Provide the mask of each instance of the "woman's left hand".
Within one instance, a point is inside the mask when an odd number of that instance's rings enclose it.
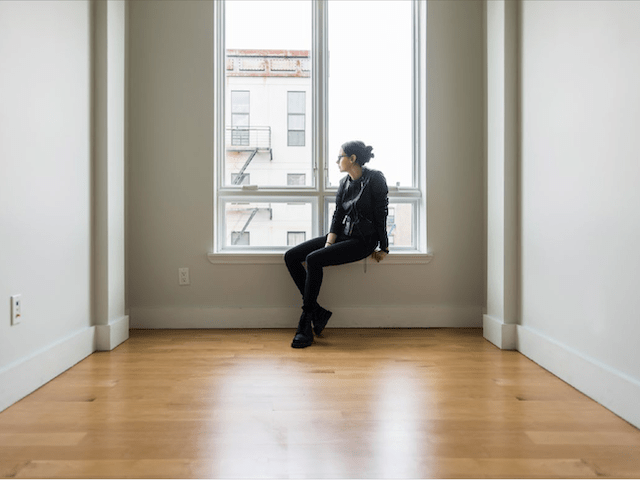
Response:
[[[378,262],[382,261],[388,254],[389,253],[380,250],[379,251],[375,251],[372,253],[372,257]]]

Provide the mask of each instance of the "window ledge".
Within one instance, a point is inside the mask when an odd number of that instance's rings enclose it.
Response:
[[[269,264],[284,264],[284,252],[235,253],[208,253],[207,256],[211,264],[239,264],[246,265]],[[403,265],[426,264],[430,263],[433,258],[433,254],[429,253],[401,252],[392,252],[378,265]],[[367,265],[377,265],[379,264],[369,257]],[[363,260],[354,263],[365,263]]]

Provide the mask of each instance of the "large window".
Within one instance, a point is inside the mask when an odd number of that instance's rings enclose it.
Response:
[[[389,185],[390,208],[387,229],[395,253],[426,253],[425,150],[426,125],[425,72],[426,1],[422,0],[364,2],[356,0],[328,1],[324,0],[272,1],[227,0],[215,2],[215,190],[214,253],[280,253],[299,241],[327,233],[341,175],[334,160],[343,142],[359,139],[374,147],[375,158],[367,165],[383,172]]]

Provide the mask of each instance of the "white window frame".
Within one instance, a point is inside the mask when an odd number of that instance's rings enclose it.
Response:
[[[224,246],[223,206],[225,201],[241,202],[250,199],[265,202],[286,198],[290,201],[311,202],[316,216],[313,220],[311,239],[321,234],[321,227],[327,228],[330,221],[327,217],[328,203],[334,200],[338,186],[329,186],[329,167],[335,163],[327,147],[328,117],[327,107],[328,79],[328,0],[314,0],[312,4],[311,130],[310,135],[312,147],[312,187],[274,187],[253,185],[235,186],[224,185],[223,171],[225,155],[225,90],[226,84],[225,1],[214,2],[214,188],[213,196],[214,210],[212,251],[207,256],[212,263],[282,263],[282,255],[287,248],[257,249],[246,250],[240,253]],[[403,264],[428,263],[432,257],[427,248],[426,199],[426,34],[427,0],[411,0],[413,9],[412,28],[413,41],[412,114],[412,152],[413,186],[389,186],[389,203],[405,202],[414,204],[414,230],[413,248],[400,249],[392,247],[390,256],[381,264]]]

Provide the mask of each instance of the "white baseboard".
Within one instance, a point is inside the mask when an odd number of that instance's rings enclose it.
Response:
[[[95,327],[88,327],[24,359],[9,365],[0,370],[0,412],[25,397],[88,356],[96,350],[96,334]]]
[[[212,328],[295,328],[301,313],[301,308],[271,307],[142,307],[132,307],[130,311],[130,328],[173,329]],[[482,327],[482,306],[417,306],[333,307],[324,305],[334,312],[327,328],[419,328],[440,327],[449,328]]]
[[[640,382],[633,378],[596,360],[566,346],[532,329],[518,325],[516,338],[517,350],[547,370],[636,427],[640,429]]]
[[[119,319],[112,321],[107,325],[100,325],[96,326],[96,347],[98,351],[111,351],[129,338],[129,316],[124,316]]]
[[[505,324],[500,320],[485,314],[483,317],[483,332],[484,338],[491,342],[499,348],[505,350],[516,350],[516,336],[517,332],[515,324]]]

